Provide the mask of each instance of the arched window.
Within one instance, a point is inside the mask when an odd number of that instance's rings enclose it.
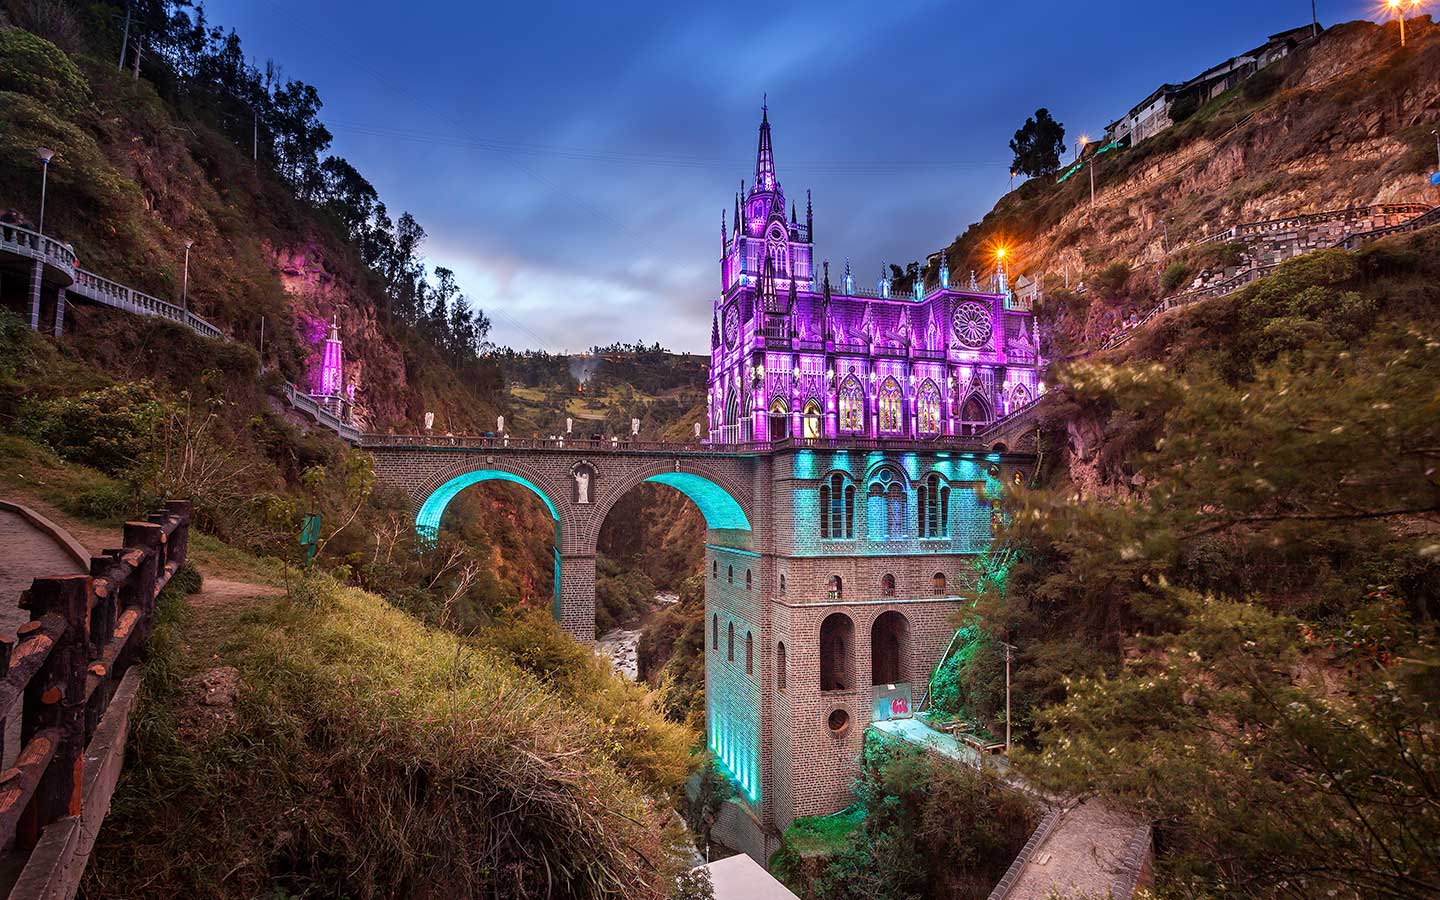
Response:
[[[854,539],[854,507],[855,487],[846,477],[839,473],[833,473],[822,482],[820,489],[820,497],[821,539]]]
[[[950,489],[936,473],[930,473],[917,488],[918,528],[920,538],[935,538],[947,536],[949,531],[949,509]]]
[[[733,565],[727,567],[727,582],[733,585],[734,581],[734,572]]]
[[[718,651],[719,643],[718,614],[712,614],[712,649]]]
[[[827,586],[827,598],[833,600],[838,600],[843,598],[843,583],[840,575],[832,575]]]
[[[854,433],[865,431],[864,393],[860,381],[854,375],[850,375],[842,382],[838,395],[839,427],[841,431]]]
[[[753,589],[752,571],[748,569],[746,571],[746,579],[745,577],[747,591]]]
[[[879,430],[883,433],[899,433],[904,431],[903,393],[898,382],[892,377],[887,377],[881,385],[878,396]]]
[[[745,670],[747,675],[753,674],[753,642],[752,633],[747,631],[745,641]]]
[[[772,402],[769,412],[769,434],[770,440],[775,441],[783,440],[789,436],[789,412],[788,405],[783,397],[778,397]]]
[[[991,417],[988,405],[980,394],[972,393],[962,404],[960,414],[960,424],[962,434],[972,434],[991,421]]]
[[[731,387],[726,394],[724,405],[724,425],[733,425],[737,424],[739,417],[739,402],[735,388]]]
[[[1031,398],[1030,392],[1026,385],[1022,384],[1016,384],[1010,395],[1010,412],[1013,412],[1029,403]]]
[[[781,594],[784,595],[787,589],[787,579],[785,574],[781,573],[779,577],[779,589]]]
[[[896,611],[888,611],[877,617],[872,626],[871,633],[872,685],[883,685],[901,683],[908,681],[909,623],[904,615]]]
[[[932,578],[932,593],[937,596],[943,596],[946,592],[947,579],[943,572],[936,572]]]
[[[886,573],[882,578],[881,584],[882,596],[887,597],[894,597],[896,594],[896,581],[893,574]]]
[[[804,423],[804,438],[809,439],[816,439],[822,436],[821,420],[822,416],[822,408],[817,400],[811,399],[806,404],[803,411]]]
[[[919,434],[927,436],[938,434],[941,430],[941,398],[940,393],[934,382],[927,379],[921,386],[917,398],[917,427]]]
[[[785,691],[787,686],[787,652],[784,644],[781,642],[777,644],[776,653],[776,677],[777,687],[779,691]]]
[[[712,579],[718,579],[718,560],[712,560]]]
[[[734,636],[735,632],[734,623],[730,621],[728,628],[727,653],[727,658],[729,662],[734,662]]]
[[[906,492],[901,475],[889,468],[883,468],[876,472],[867,492],[867,538],[872,541],[901,540],[907,536],[908,518],[906,510]]]
[[[825,618],[820,627],[820,685],[822,691],[846,690],[854,687],[852,675],[853,670],[852,655],[853,649],[854,627],[852,620],[844,613],[833,613]]]

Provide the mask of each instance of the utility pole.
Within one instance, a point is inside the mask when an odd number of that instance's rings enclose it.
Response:
[[[132,81],[138,81],[142,52],[143,54],[143,40],[137,37],[137,44],[134,62]]]
[[[186,321],[188,324],[188,264],[191,249],[194,243],[194,239],[187,239],[185,243],[185,254],[184,271],[182,283],[182,311],[184,312]]]
[[[119,59],[117,66],[117,72],[122,72],[124,62],[128,47],[128,34],[130,25],[131,13],[131,4],[127,1],[126,8],[126,12],[122,37],[122,46]]]
[[[1312,39],[1318,36],[1318,16],[1316,10],[1316,0],[1312,0]]]
[[[1437,157],[1437,172],[1440,172],[1440,130],[1432,130],[1432,134],[1435,138]]]

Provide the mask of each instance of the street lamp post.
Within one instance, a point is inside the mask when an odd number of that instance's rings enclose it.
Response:
[[[38,231],[43,235],[44,231],[44,223],[45,205],[48,182],[48,166],[56,151],[41,147],[36,153],[42,164],[42,190],[39,213]]]
[[[1406,46],[1405,15],[1405,8],[1407,4],[1407,0],[1387,0],[1387,4],[1393,15],[1397,17],[1399,21],[1401,44],[1402,48]],[[1412,12],[1419,10],[1421,0],[1408,0],[1408,4]]]
[[[188,321],[188,263],[191,249],[194,243],[193,239],[186,239],[185,246],[184,273],[182,279],[182,311]]]
[[[1432,130],[1432,134],[1435,138],[1437,157],[1437,172],[1440,172],[1440,130]]]
[[[1161,217],[1162,225],[1164,229],[1164,244],[1165,254],[1169,253],[1168,219]]]

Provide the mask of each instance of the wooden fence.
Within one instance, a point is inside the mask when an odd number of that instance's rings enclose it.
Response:
[[[20,600],[32,618],[18,629],[15,643],[0,641],[0,716],[8,717],[17,700],[21,703],[20,749],[11,767],[0,773],[0,845],[11,845],[27,859],[9,895],[12,900],[73,897],[119,775],[129,716],[139,685],[139,668],[132,668],[154,627],[157,595],[186,559],[191,511],[190,501],[171,501],[144,521],[124,524],[122,547],[91,558],[89,574],[36,578]],[[4,722],[0,720],[0,747],[3,751]]]

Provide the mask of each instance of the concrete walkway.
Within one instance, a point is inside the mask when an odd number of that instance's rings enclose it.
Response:
[[[29,613],[18,606],[21,593],[28,588],[36,577],[86,573],[63,544],[18,513],[0,508],[0,636],[13,642],[16,637],[16,629],[30,619]],[[15,709],[6,712],[3,765],[9,767],[19,747],[20,718],[18,714],[21,700],[17,700]]]

